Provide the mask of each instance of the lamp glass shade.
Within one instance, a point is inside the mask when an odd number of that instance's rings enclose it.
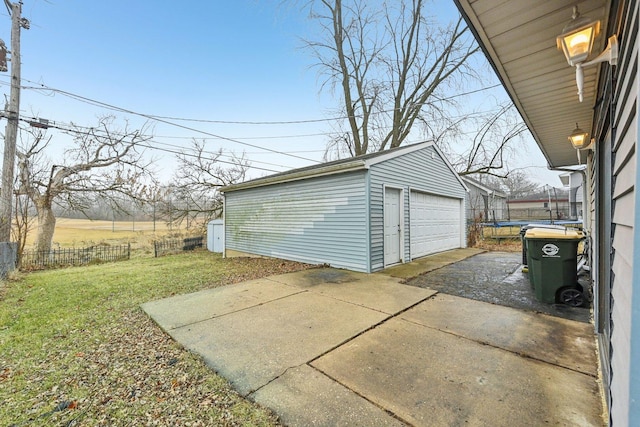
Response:
[[[574,148],[579,149],[583,149],[588,146],[590,142],[587,137],[589,135],[585,132],[578,128],[571,134],[568,138]]]
[[[557,37],[557,41],[558,47],[562,49],[568,62],[572,66],[584,62],[588,57],[592,49],[595,38],[599,31],[600,21],[591,21],[584,18],[579,18],[575,24],[571,24],[567,26],[561,35]]]

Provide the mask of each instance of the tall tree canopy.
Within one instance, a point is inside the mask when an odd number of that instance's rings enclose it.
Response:
[[[324,79],[323,85],[329,85],[340,93],[342,101],[341,111],[347,118],[346,127],[338,131],[330,147],[344,154],[354,156],[396,147],[402,144],[410,134],[415,124],[420,123],[435,132],[450,125],[447,97],[447,89],[468,78],[475,78],[476,72],[467,60],[480,49],[460,16],[447,27],[440,26],[428,15],[428,2],[423,0],[398,0],[390,2],[359,0],[313,0],[304,4],[312,19],[319,23],[323,37],[317,40],[305,40],[305,46],[313,53]]]

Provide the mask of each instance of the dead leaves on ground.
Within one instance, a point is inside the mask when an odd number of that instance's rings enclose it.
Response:
[[[239,396],[226,382],[205,366],[202,360],[180,347],[137,307],[126,310],[110,310],[107,303],[99,307],[94,319],[104,318],[104,313],[114,317],[107,324],[90,319],[83,325],[78,325],[41,344],[46,351],[46,358],[31,360],[28,365],[10,352],[0,355],[0,387],[7,386],[8,398],[2,405],[29,409],[13,412],[10,419],[0,417],[16,426],[129,426],[133,425],[166,426],[182,425],[197,426],[277,425],[277,420],[273,414]],[[231,283],[309,268],[299,263],[269,259],[251,259],[251,268],[233,268],[248,263],[246,259],[229,260],[230,273],[220,283]]]

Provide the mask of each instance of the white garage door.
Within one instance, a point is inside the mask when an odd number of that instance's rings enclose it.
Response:
[[[411,251],[411,257],[415,258],[442,251],[461,247],[461,200],[457,199],[433,195],[412,190],[411,195],[410,229]]]

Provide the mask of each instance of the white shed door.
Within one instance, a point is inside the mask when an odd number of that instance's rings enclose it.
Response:
[[[461,247],[462,224],[461,219],[461,200],[414,191],[411,191],[410,229],[411,257],[415,258],[442,251]]]

